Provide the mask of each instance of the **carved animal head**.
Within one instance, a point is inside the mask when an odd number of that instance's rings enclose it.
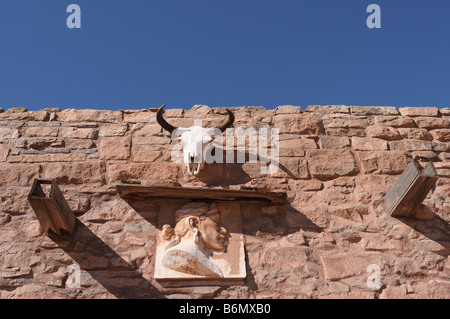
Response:
[[[200,126],[194,126],[187,128],[179,128],[170,124],[163,118],[164,108],[165,104],[159,108],[156,115],[157,122],[161,125],[161,127],[172,134],[172,139],[174,139],[174,135],[178,137],[176,139],[180,141],[183,151],[183,157],[189,174],[196,175],[199,173],[202,160],[203,147],[213,141],[215,137],[214,134],[215,129],[213,128],[206,129]],[[217,129],[222,133],[234,123],[234,115],[231,111],[227,109],[228,117]]]

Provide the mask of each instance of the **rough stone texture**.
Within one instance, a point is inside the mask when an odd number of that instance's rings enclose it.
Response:
[[[101,139],[99,149],[100,155],[100,159],[105,160],[114,160],[112,159],[121,160],[127,160],[130,155],[130,150],[131,142],[129,137],[105,137]]]
[[[280,133],[292,133],[306,135],[318,135],[320,131],[320,127],[319,118],[314,114],[306,113],[301,114],[283,114],[275,116],[273,120],[274,122],[274,127],[278,128]]]
[[[354,175],[358,172],[355,160],[353,155],[350,151],[336,150],[319,150],[308,152],[310,171],[313,177],[321,179],[330,179],[335,178],[341,176],[350,175]]]
[[[350,139],[346,136],[333,136],[321,135],[319,138],[319,143],[322,149],[344,149],[350,147],[351,143],[350,144]]]
[[[432,116],[437,117],[438,115],[438,108],[434,107],[404,107],[399,109],[401,115],[404,116],[419,117],[428,116]]]
[[[352,141],[353,149],[356,150],[387,150],[388,148],[388,143],[384,140],[377,138],[373,138],[355,137],[356,136],[352,137]]]
[[[382,151],[377,152],[358,152],[357,156],[359,160],[361,167],[361,172],[364,174],[401,174],[406,167],[409,162],[404,152],[398,151]]]
[[[274,110],[253,106],[229,108],[237,115],[234,127],[278,128],[280,133],[279,158],[272,166],[259,162],[205,164],[197,177],[187,176],[184,164],[171,161],[171,151],[175,145],[155,122],[155,109],[114,111],[45,109],[34,113],[22,107],[0,111],[0,298],[344,298],[450,298],[450,163],[450,109],[347,106],[343,105],[309,106],[304,112],[297,106],[283,105]],[[164,212],[181,206],[186,201],[157,199],[124,201],[115,191],[115,183],[137,180],[146,185],[253,189],[287,192],[287,204],[273,206],[262,202],[237,201],[233,204],[241,213],[248,276],[242,284],[174,287],[164,287],[153,278],[156,239],[159,218],[164,218]],[[45,236],[26,198],[36,177],[55,178],[79,222],[74,238],[56,240]],[[432,160],[440,177],[413,219],[403,220],[390,217],[383,207],[383,197],[413,157],[423,166]],[[226,109],[197,105],[190,110],[167,109],[165,115],[176,126],[189,126],[198,118],[209,124],[221,123]],[[68,268],[72,263],[81,267],[81,288],[70,288]],[[378,265],[380,270],[380,288],[368,288],[369,265]],[[266,168],[272,169],[272,176],[261,172]]]
[[[398,130],[394,128],[380,125],[376,125],[368,127],[367,126],[366,131],[367,137],[378,138],[384,139],[387,140],[397,140],[402,138]]]

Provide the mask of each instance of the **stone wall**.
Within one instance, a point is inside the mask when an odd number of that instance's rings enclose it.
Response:
[[[197,178],[187,175],[184,165],[171,162],[171,138],[162,132],[155,119],[156,109],[115,111],[46,109],[32,112],[22,108],[0,109],[0,298],[330,298],[450,298],[450,109],[340,106],[309,106],[305,111],[293,106],[281,106],[273,110],[257,107],[231,107],[236,117],[234,127],[277,127],[280,133],[279,170],[273,175],[260,174],[261,163],[227,164],[206,164]],[[239,201],[246,251],[247,277],[244,284],[182,287],[176,288],[165,287],[153,279],[158,212],[174,208],[178,202],[159,199],[126,203],[116,192],[115,185],[123,180],[138,180],[148,185],[197,186],[240,189],[244,187],[287,192],[288,204],[276,207]],[[27,200],[32,182],[37,177],[56,178],[69,204],[80,222],[72,240],[55,240],[45,236]],[[384,209],[382,197],[413,158],[422,163],[433,162],[440,178],[413,219],[391,218]],[[195,119],[202,119],[205,126],[220,123],[226,115],[225,109],[196,105],[191,110],[167,109],[164,117],[175,126],[191,126]],[[68,267],[75,263],[81,267],[81,288],[70,288]],[[374,273],[370,265],[380,268],[381,287],[369,288],[367,282]]]

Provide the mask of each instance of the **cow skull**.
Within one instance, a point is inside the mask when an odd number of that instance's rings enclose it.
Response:
[[[184,162],[190,175],[196,175],[199,173],[202,160],[203,147],[213,141],[215,137],[214,134],[215,129],[213,128],[206,129],[200,126],[194,126],[187,128],[178,128],[170,124],[163,118],[164,108],[165,104],[159,108],[157,112],[156,118],[161,127],[172,134],[172,139],[176,136],[176,140],[179,140],[183,150],[183,154]],[[217,129],[222,133],[234,123],[234,115],[231,111],[227,109],[228,117]]]

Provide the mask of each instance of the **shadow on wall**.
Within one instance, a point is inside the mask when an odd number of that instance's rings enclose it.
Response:
[[[226,151],[223,149],[215,147],[213,153],[218,152],[222,152],[223,163],[211,162],[213,163],[203,163],[200,172],[195,178],[200,181],[206,183],[207,186],[212,186],[217,185],[224,186],[244,184],[251,181],[252,179],[260,177],[268,177],[272,175],[261,173],[261,168],[266,167],[270,164],[278,167],[278,170],[284,173],[285,177],[296,179],[296,175],[285,166],[275,159],[248,152],[242,152],[234,149],[232,159],[227,162]],[[250,163],[251,158],[257,161],[252,163]]]
[[[443,249],[435,252],[444,257],[450,256],[450,224],[449,224],[435,213],[429,207],[424,204],[422,204],[417,210],[414,215],[415,216],[409,218],[405,217],[399,218],[398,219],[426,237],[431,240],[441,245]]]
[[[323,229],[294,208],[287,202],[283,204],[275,205],[269,202],[261,201],[229,201],[231,205],[239,204],[242,228],[242,233],[248,238],[253,237],[268,242],[276,241],[290,235],[293,241],[292,245],[304,246],[308,244],[301,234],[295,234],[301,230],[309,232],[320,233]],[[161,230],[163,224],[169,224],[175,227],[174,213],[184,205],[190,202],[195,202],[195,199],[168,199],[129,197],[122,197],[124,201],[145,219]],[[245,249],[246,269],[247,276],[244,281],[243,285],[248,287],[250,291],[255,291],[259,289],[254,276],[255,271],[249,261],[249,257],[247,249]],[[219,201],[221,205],[226,205],[227,201],[203,199],[198,201],[210,203]],[[294,259],[297,251],[291,247],[293,256]]]
[[[87,272],[101,285],[109,292],[117,298],[150,298],[161,297],[159,291],[146,279],[139,273],[137,268],[128,263],[90,230],[90,229],[78,219],[76,221],[76,230],[74,234],[71,238],[59,238],[51,237],[52,240],[74,260],[79,265],[81,270]],[[83,287],[83,279],[81,279],[81,284]],[[69,239],[70,241],[69,245],[66,244]]]

